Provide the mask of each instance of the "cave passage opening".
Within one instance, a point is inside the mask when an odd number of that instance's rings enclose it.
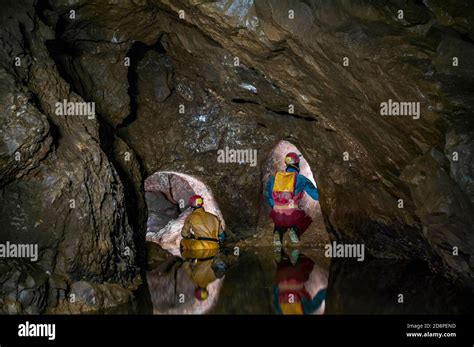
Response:
[[[210,188],[203,182],[192,176],[181,173],[169,171],[159,171],[148,177],[144,182],[145,196],[148,212],[146,240],[159,244],[164,249],[175,255],[179,255],[179,248],[181,240],[181,230],[184,224],[186,217],[192,212],[188,205],[188,201],[191,196],[197,194],[201,195],[204,199],[204,206],[205,210],[217,216],[225,229],[225,222],[221,212]]]
[[[300,173],[310,180],[316,187],[318,187],[309,164],[299,149],[293,144],[286,140],[281,140],[270,151],[263,163],[262,172],[262,182],[261,207],[259,217],[259,229],[263,230],[264,234],[268,236],[273,235],[273,222],[269,216],[271,211],[266,199],[266,189],[267,183],[271,175],[273,175],[278,171],[285,171],[286,166],[284,160],[287,153],[294,152],[300,156]],[[326,229],[323,216],[319,202],[312,199],[308,194],[304,194],[304,196],[299,204],[301,209],[313,220],[308,228],[302,235],[300,241],[300,246],[309,247],[321,247],[331,241]]]

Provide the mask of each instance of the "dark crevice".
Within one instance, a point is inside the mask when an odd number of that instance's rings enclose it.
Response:
[[[80,56],[80,51],[69,43],[59,39],[45,41],[45,44],[48,50],[50,56],[54,62],[60,76],[70,85],[72,90],[82,97],[86,101],[90,99],[86,92],[81,80],[78,76],[74,76],[75,73],[73,63],[72,64],[73,59]]]
[[[60,13],[58,19],[56,23],[55,32],[58,38],[59,33],[65,33],[67,32],[66,28],[70,22],[68,18],[69,14],[70,16],[70,11],[73,10],[76,12],[76,19],[78,18],[78,14],[77,11],[88,4],[85,2],[82,4],[78,4],[78,6],[68,8],[66,12]]]
[[[285,111],[277,111],[266,108],[268,110],[279,115],[288,116],[298,119],[301,119],[307,121],[313,122],[317,122],[318,120],[310,116],[304,116],[287,112]]]
[[[462,32],[459,31],[455,29],[461,39],[466,42],[472,45],[474,45],[474,40],[470,37],[468,33]]]
[[[231,100],[233,103],[244,104],[252,104],[261,105],[257,102],[252,100],[248,100],[239,98],[234,98]]]
[[[240,98],[233,98],[231,101],[234,103],[240,104],[244,104],[259,105],[263,107],[269,112],[274,113],[280,115],[293,117],[293,118],[305,120],[306,121],[315,122],[319,121],[317,119],[310,116],[294,114],[295,113],[290,113],[286,111],[276,110],[270,108],[266,106],[262,105],[256,101],[252,100],[248,100]]]
[[[128,69],[127,77],[128,81],[128,93],[130,101],[130,113],[121,123],[118,127],[118,129],[127,127],[129,125],[137,118],[137,113],[138,81],[138,66],[140,62],[148,51],[153,50],[157,52],[162,54],[167,53],[161,42],[161,37],[154,45],[149,46],[141,42],[137,41],[133,43],[127,54],[130,59],[130,65]]]
[[[272,59],[280,55],[285,53],[286,52],[288,48],[285,46],[280,45],[271,50],[265,58],[266,59]]]
[[[48,20],[44,13],[45,10],[52,11],[52,7],[50,5],[47,0],[38,0],[34,6],[35,10],[35,12],[39,18],[43,23],[48,23]]]
[[[24,24],[23,23],[19,23],[19,28],[23,38],[25,38],[29,37],[29,36],[26,29]],[[24,39],[22,42],[23,46],[22,48],[26,51],[31,51],[30,42],[30,40]]]

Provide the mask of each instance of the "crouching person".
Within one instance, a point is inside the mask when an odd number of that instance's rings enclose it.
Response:
[[[225,235],[219,218],[213,214],[206,212],[203,206],[204,202],[202,196],[198,195],[190,196],[189,205],[194,211],[186,218],[181,234],[183,238],[181,242],[181,250],[209,250],[214,249],[218,250],[225,238]]]

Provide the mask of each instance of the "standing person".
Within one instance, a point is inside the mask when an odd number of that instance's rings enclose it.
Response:
[[[272,207],[272,211],[270,215],[274,223],[274,241],[275,251],[281,252],[283,236],[288,229],[291,242],[295,244],[299,243],[299,238],[312,222],[312,219],[301,209],[299,205],[305,193],[315,200],[319,199],[318,191],[308,178],[299,173],[300,169],[300,159],[298,153],[290,152],[285,157],[286,170],[277,172],[269,178],[266,189],[266,193],[268,204]]]

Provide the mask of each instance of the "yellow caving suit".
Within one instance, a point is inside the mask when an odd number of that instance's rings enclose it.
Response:
[[[182,251],[197,251],[200,253],[199,251],[214,250],[219,250],[219,236],[223,231],[221,223],[217,216],[207,212],[202,207],[194,210],[187,218],[182,229],[181,234],[184,238],[181,242],[181,247]],[[193,257],[191,258],[201,258],[201,256]]]

